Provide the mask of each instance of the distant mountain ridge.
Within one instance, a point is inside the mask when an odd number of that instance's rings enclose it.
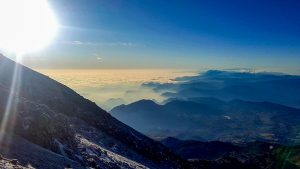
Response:
[[[184,100],[172,99],[163,105],[159,105],[152,101],[141,100],[131,104],[118,106],[109,112],[118,119],[131,126],[137,130],[155,138],[168,137],[175,137],[183,139],[211,140],[217,140],[231,142],[246,142],[258,140],[263,140],[287,144],[300,144],[293,139],[298,139],[298,133],[300,118],[300,110],[286,106],[267,102],[251,102],[239,100],[234,100],[226,102],[213,98],[201,98],[191,98]]]
[[[228,101],[235,99],[258,102],[266,101],[289,106],[291,107],[300,108],[300,76],[294,75],[289,75],[280,73],[260,72],[257,73],[251,72],[225,71],[219,70],[210,70],[195,76],[181,77],[174,79],[175,83],[146,83],[142,85],[151,88],[157,92],[162,92],[164,97],[171,98],[185,99],[195,97],[211,97]]]

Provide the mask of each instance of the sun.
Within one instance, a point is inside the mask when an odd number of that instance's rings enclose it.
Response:
[[[50,7],[47,0],[0,0],[0,49],[4,50],[18,54],[30,53],[41,49],[49,44],[54,37],[57,31],[58,25],[55,17],[53,12]]]

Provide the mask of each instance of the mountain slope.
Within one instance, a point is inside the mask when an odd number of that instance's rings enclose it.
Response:
[[[222,169],[231,168],[246,168],[253,169],[257,168],[262,169],[270,168],[279,169],[296,169],[300,168],[299,158],[300,148],[299,146],[285,146],[272,143],[260,142],[252,142],[244,144],[238,145],[234,145],[230,143],[221,142],[217,141],[207,142],[203,142],[192,140],[179,140],[175,138],[170,138],[170,137],[161,141],[164,145],[170,148],[173,152],[190,161],[195,164],[201,164],[195,166],[202,166],[203,169],[207,168],[224,168]]]
[[[30,69],[20,65],[0,55],[0,113],[3,124],[3,119],[7,118],[7,124],[5,130],[8,134],[12,132],[39,146],[61,155],[71,160],[76,161],[83,167],[91,166],[95,168],[115,168],[119,167],[128,168],[180,168],[182,164],[182,160],[173,154],[161,144],[148,138],[117,120],[100,108],[94,103],[84,98],[69,88],[49,78]],[[15,79],[19,88],[14,88],[11,101],[11,110],[5,114],[8,103],[10,89]]]
[[[164,105],[159,105],[151,101],[153,104],[147,103],[147,108],[145,108],[145,101],[140,101],[127,105],[117,106],[109,112],[118,119],[132,127],[154,138],[167,137],[175,137],[183,139],[209,140],[217,140],[231,142],[249,142],[257,140],[261,140],[289,144],[299,144],[299,136],[298,138],[300,119],[300,110],[282,105],[266,102],[249,102],[240,100],[236,100],[225,102],[217,99],[209,98],[190,98],[186,100],[180,100],[172,99]],[[148,105],[152,105],[151,109]]]
[[[161,141],[163,144],[169,148],[175,153],[181,156],[186,159],[195,159],[210,160],[214,160],[222,157],[222,155],[232,152],[237,152],[239,151],[239,147],[229,143],[217,141],[208,142],[204,142],[192,140],[180,140],[175,138],[169,137]]]

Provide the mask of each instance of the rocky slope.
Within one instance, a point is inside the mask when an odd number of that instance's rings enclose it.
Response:
[[[1,149],[0,153],[9,158],[16,158],[23,167],[44,168],[63,168],[67,167],[78,168],[85,168],[87,167],[98,168],[184,168],[185,162],[171,152],[160,143],[152,140],[117,120],[100,108],[94,103],[84,98],[69,88],[49,78],[30,69],[15,63],[0,54],[0,103],[1,131],[5,131],[1,138]],[[9,143],[11,147],[7,146]],[[16,147],[20,148],[18,151]]]

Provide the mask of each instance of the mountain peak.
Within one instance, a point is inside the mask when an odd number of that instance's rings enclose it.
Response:
[[[157,103],[155,101],[146,99],[142,99],[142,100],[137,101],[131,104],[134,105],[132,104],[137,104],[150,105],[157,105]]]

